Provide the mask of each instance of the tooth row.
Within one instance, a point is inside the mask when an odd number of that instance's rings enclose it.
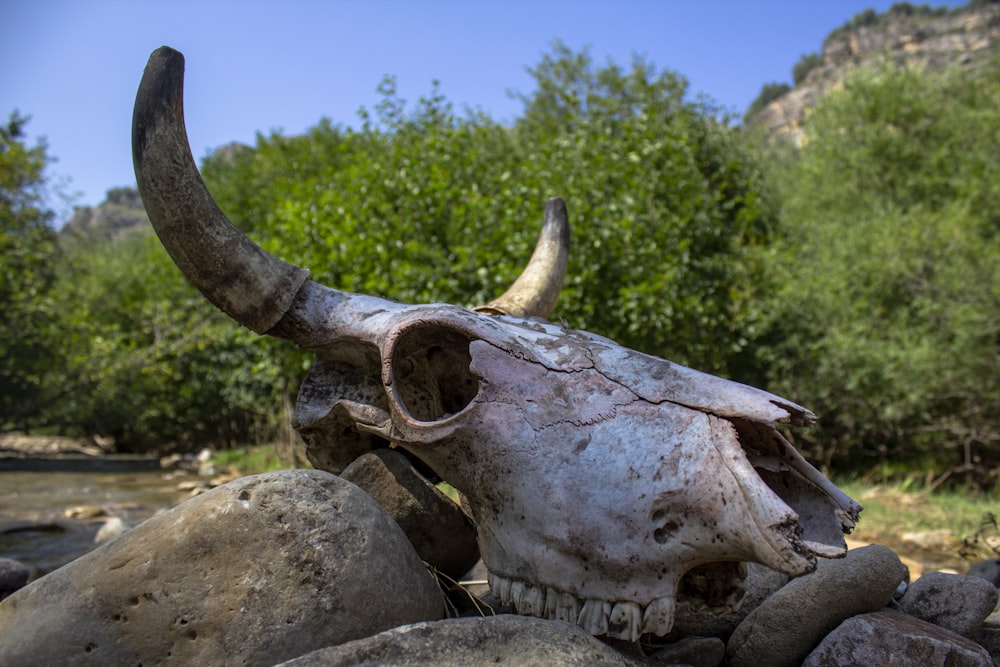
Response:
[[[514,580],[491,573],[488,578],[490,589],[503,605],[514,606],[520,614],[576,623],[592,635],[604,635],[633,642],[638,641],[640,635],[649,633],[664,637],[669,632],[673,624],[675,609],[675,600],[672,596],[659,598],[653,601],[644,608],[640,604],[630,601],[610,602],[598,599],[586,599],[582,601],[573,594],[550,587],[535,586],[519,580]]]

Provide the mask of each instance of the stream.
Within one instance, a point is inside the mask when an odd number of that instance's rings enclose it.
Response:
[[[178,489],[178,483],[192,476],[169,474],[161,470],[110,472],[51,471],[0,471],[0,557],[14,559],[32,568],[39,574],[46,573],[95,548],[97,533],[105,523],[120,521],[123,529],[131,528],[161,510],[173,506],[188,496]]]

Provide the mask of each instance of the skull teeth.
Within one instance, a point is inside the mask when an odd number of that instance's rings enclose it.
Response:
[[[597,599],[587,599],[584,603],[577,622],[583,629],[593,635],[607,635],[609,627],[608,618],[612,609],[611,603]]]
[[[649,633],[661,636],[666,635],[673,625],[675,606],[674,597],[657,598],[645,606],[633,601],[619,601],[613,602],[590,598],[582,600],[573,594],[550,587],[537,586],[490,573],[488,580],[491,590],[503,605],[513,606],[520,614],[576,623],[592,635],[604,635],[633,642],[638,641],[640,635]]]
[[[632,642],[638,641],[644,616],[642,607],[635,602],[619,602],[614,605],[608,618],[608,635],[620,639]]]

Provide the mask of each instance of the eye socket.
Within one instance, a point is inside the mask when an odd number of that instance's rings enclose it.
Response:
[[[442,326],[425,326],[406,332],[396,344],[393,354],[393,381],[397,397],[408,414],[415,420],[427,422],[438,421],[460,412],[471,402],[478,392],[480,378],[470,371],[472,359],[469,350],[471,339],[461,332]]]

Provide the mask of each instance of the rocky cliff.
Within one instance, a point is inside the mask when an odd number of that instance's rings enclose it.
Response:
[[[120,187],[108,191],[104,202],[95,207],[84,206],[75,208],[72,217],[60,231],[65,235],[93,239],[99,238],[109,240],[117,239],[130,234],[147,232],[150,228],[144,207],[137,189],[128,187]]]
[[[889,12],[879,15],[871,11],[860,14],[845,26],[830,33],[822,47],[821,62],[810,71],[798,85],[766,106],[749,120],[750,125],[763,128],[772,136],[786,136],[800,144],[803,136],[803,125],[808,113],[825,94],[840,84],[850,68],[870,66],[885,58],[935,69],[953,65],[973,67],[985,62],[1000,46],[1000,2],[974,2],[954,11],[930,10],[926,7],[916,8],[905,3],[894,5]]]

